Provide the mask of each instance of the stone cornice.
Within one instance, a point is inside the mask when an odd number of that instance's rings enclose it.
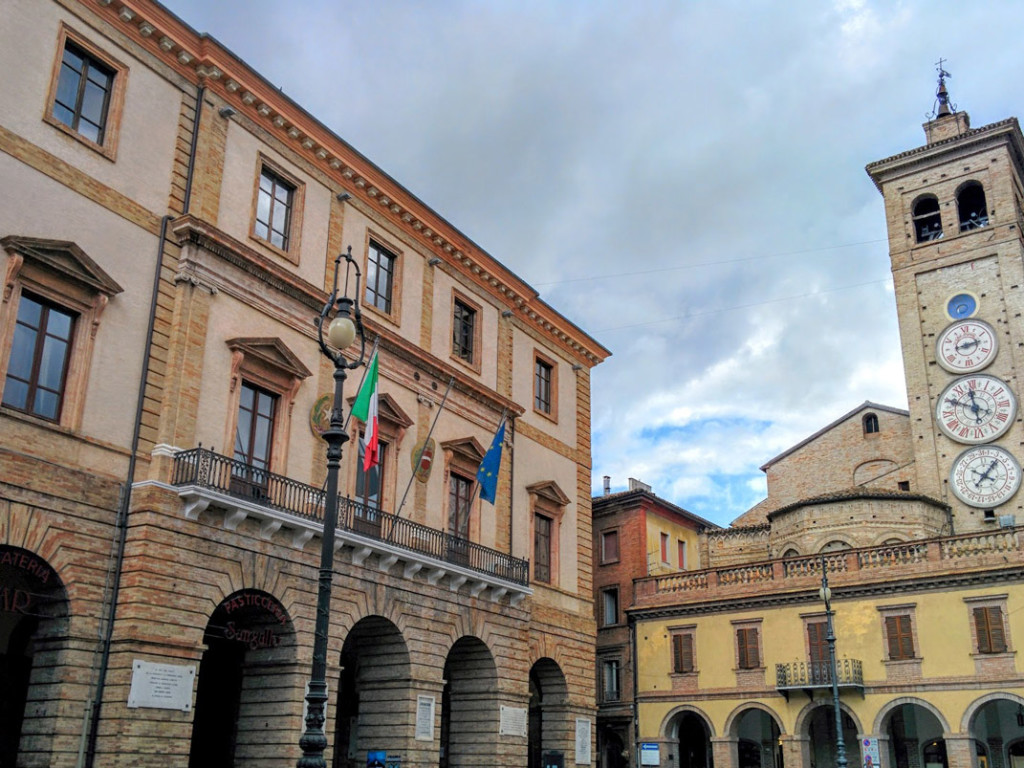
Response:
[[[994,139],[1007,138],[1011,146],[1011,154],[1019,168],[1024,169],[1024,137],[1016,118],[1012,117],[991,124],[968,130],[962,135],[954,136],[891,156],[868,164],[865,169],[877,187],[881,192],[883,177],[898,169],[904,172],[923,166],[936,156],[946,155],[953,145],[960,145],[964,147],[977,148]]]
[[[172,13],[151,0],[77,0],[82,5],[93,8],[102,18],[196,86],[203,85],[313,165],[368,207],[386,212],[393,225],[506,306],[523,322],[535,326],[571,356],[592,367],[607,358],[611,352],[539,298],[538,292],[501,264],[378,167],[207,34],[200,34]]]

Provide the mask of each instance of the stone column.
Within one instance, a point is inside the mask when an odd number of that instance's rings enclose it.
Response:
[[[810,740],[807,736],[788,734],[780,735],[783,759],[783,768],[810,768]]]
[[[711,741],[714,759],[715,768],[738,768],[738,739],[730,737],[712,737]]]
[[[943,737],[945,741],[947,760],[949,768],[977,768],[976,750],[973,738],[970,734],[950,733],[944,733]]]

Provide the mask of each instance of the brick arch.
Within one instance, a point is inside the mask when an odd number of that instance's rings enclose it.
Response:
[[[805,705],[796,716],[794,723],[794,734],[799,735],[806,735],[809,728],[809,721],[811,716],[814,711],[822,707],[827,707],[831,712],[833,704],[829,703],[823,703],[820,701],[812,701]],[[847,706],[842,702],[840,702],[840,708],[843,714],[851,719],[854,725],[857,733],[864,733],[861,721],[854,711]]]
[[[732,738],[738,738],[737,727],[742,715],[751,710],[758,710],[768,715],[775,723],[778,728],[781,736],[787,733],[784,723],[781,717],[775,710],[768,706],[757,702],[744,702],[733,709],[726,718],[722,732]]]
[[[888,702],[881,707],[876,715],[872,728],[872,733],[882,733],[883,725],[893,711],[898,707],[906,704],[919,706],[937,718],[943,733],[951,733],[947,719],[932,703],[920,698],[907,696],[894,699]]]
[[[684,704],[675,707],[667,713],[663,719],[659,728],[659,732],[662,739],[672,739],[678,737],[677,730],[678,717],[684,714],[689,713],[693,714],[701,719],[704,723],[708,730],[709,738],[715,738],[717,735],[712,719],[700,708],[694,705]]]
[[[1024,697],[1008,692],[993,692],[979,697],[973,701],[967,706],[961,719],[961,723],[960,727],[961,733],[970,733],[972,722],[978,713],[984,705],[996,701],[1009,701],[1024,707]],[[943,724],[945,726],[944,721],[940,720]]]

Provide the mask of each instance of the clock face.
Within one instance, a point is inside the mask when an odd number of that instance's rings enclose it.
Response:
[[[975,375],[960,378],[950,384],[942,393],[936,405],[935,416],[937,424],[946,435],[957,442],[972,444],[989,442],[999,437],[1009,429],[1016,415],[1016,399],[1008,386],[995,376]]]
[[[936,344],[936,356],[940,366],[953,373],[964,373],[983,368],[993,361],[996,355],[998,342],[994,329],[987,323],[982,321],[962,320],[953,323],[942,332]]]
[[[1021,468],[1015,458],[1005,450],[996,446],[976,446],[964,451],[955,461],[951,471],[950,484],[954,493],[961,501],[973,507],[990,508],[1000,505],[1010,499],[1017,491],[1021,482]]]

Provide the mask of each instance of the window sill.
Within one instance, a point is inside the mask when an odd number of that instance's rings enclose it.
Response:
[[[297,253],[293,253],[276,246],[269,241],[250,231],[250,240],[257,244],[261,248],[269,251],[276,256],[296,266],[299,266],[299,258]]]
[[[450,353],[450,359],[454,364],[471,372],[479,376],[481,372],[481,366],[479,362],[469,361],[462,357],[454,353]]]
[[[50,125],[65,135],[73,139],[112,162],[116,162],[116,142],[108,136],[105,144],[99,144],[89,139],[61,121],[48,114],[43,117],[44,122]]]
[[[550,413],[534,407],[533,412],[554,424],[558,424],[557,414]]]

